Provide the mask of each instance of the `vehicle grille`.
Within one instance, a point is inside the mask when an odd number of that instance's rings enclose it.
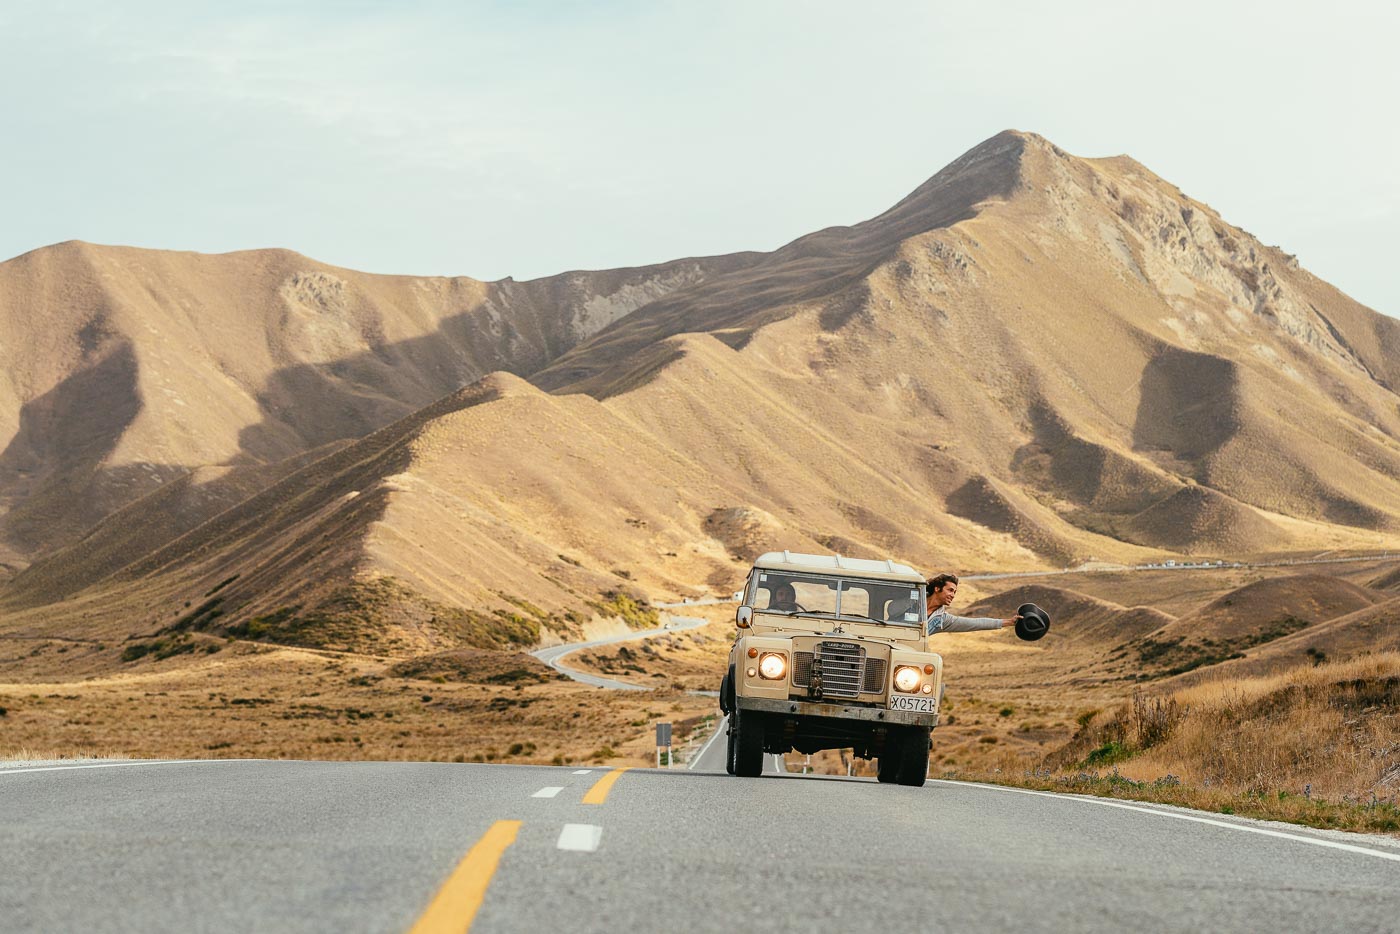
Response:
[[[814,674],[820,679],[820,693],[824,697],[856,698],[860,692],[865,664],[865,651],[859,645],[841,642],[823,642],[818,645],[813,665]]]
[[[868,693],[883,693],[885,689],[885,676],[887,664],[886,659],[876,658],[867,658],[865,667],[863,692]]]
[[[792,679],[794,686],[801,687],[807,687],[810,682],[812,665],[814,656],[812,652],[796,651],[794,655]]]

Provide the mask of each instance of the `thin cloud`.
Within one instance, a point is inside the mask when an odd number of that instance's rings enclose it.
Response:
[[[1366,302],[1400,312],[1400,285],[1363,285],[1383,257],[1334,250],[1316,231],[1400,210],[1400,182],[1388,165],[1400,130],[1378,114],[1400,94],[1400,73],[1387,39],[1400,31],[1400,12],[1344,2],[1293,9],[1185,1],[1168,16],[1100,2],[982,6],[890,2],[863,9],[840,3],[605,4],[582,6],[474,4],[256,4],[225,8],[165,3],[6,5],[0,39],[0,76],[27,93],[6,95],[0,114],[27,148],[0,154],[9,171],[71,198],[15,198],[0,245],[11,254],[69,235],[197,250],[283,244],[340,264],[382,271],[451,271],[524,277],[584,266],[630,265],[701,253],[773,248],[810,230],[876,215],[972,145],[1008,127],[1037,131],[1078,155],[1129,154]]]

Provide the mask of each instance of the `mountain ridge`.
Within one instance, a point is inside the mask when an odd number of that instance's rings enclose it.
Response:
[[[679,260],[657,266],[564,275],[526,282],[367,276],[278,249],[216,255],[151,251],[68,242],[0,263],[0,357],[5,365],[0,388],[0,484],[0,558],[14,568],[77,537],[102,517],[194,468],[269,464],[328,443],[356,438],[496,369],[530,372],[607,321],[682,283],[747,261],[744,256]]]
[[[348,370],[333,352],[345,330],[316,331],[296,309],[343,309],[345,289],[321,277],[274,276],[279,314],[309,369],[262,392],[275,418],[237,450],[300,451],[339,444],[242,503],[211,495],[211,513],[172,523],[174,541],[127,538],[110,522],[88,537],[102,546],[57,548],[11,582],[3,599],[26,621],[54,598],[186,601],[227,577],[228,622],[316,604],[336,582],[390,579],[438,604],[516,613],[522,600],[551,617],[584,614],[608,592],[679,595],[726,591],[754,551],[776,546],[904,558],[922,566],[1059,567],[1094,558],[1139,562],[1177,553],[1236,556],[1299,549],[1387,547],[1400,541],[1400,407],[1388,383],[1400,332],[1129,159],[1079,160],[1035,134],[1005,132],[974,148],[875,219],[811,234],[768,254],[740,254],[666,281],[596,273],[606,307],[568,341],[537,322],[571,322],[597,295],[586,290],[561,304],[507,287],[473,307],[518,298],[518,324],[499,307],[457,344],[434,331],[370,343]],[[356,411],[362,428],[376,411],[389,427],[340,439],[314,433],[345,396],[318,397],[320,381],[349,378],[348,394],[396,384],[389,362],[491,347],[530,320],[539,331],[520,343],[518,371],[490,371],[419,409],[381,388]],[[113,566],[125,540],[136,563]],[[305,399],[321,407],[287,414]]]

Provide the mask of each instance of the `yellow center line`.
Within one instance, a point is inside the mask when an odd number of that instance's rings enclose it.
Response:
[[[595,782],[582,799],[582,804],[604,804],[611,789],[621,775],[628,770],[626,767],[613,769]]]
[[[494,823],[468,852],[442,886],[424,913],[407,934],[462,934],[468,930],[485,897],[486,892],[504,852],[514,842],[522,820],[502,820]]]

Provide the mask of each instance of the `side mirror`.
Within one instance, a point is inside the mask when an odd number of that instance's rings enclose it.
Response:
[[[752,617],[752,607],[747,605],[741,605],[736,611],[736,627],[742,629],[750,628]]]

